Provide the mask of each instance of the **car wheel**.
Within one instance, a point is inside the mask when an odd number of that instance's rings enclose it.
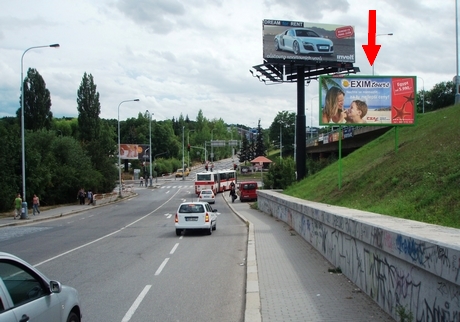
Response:
[[[80,317],[79,319],[78,315],[73,312],[71,312],[68,317],[67,320],[67,322],[80,322]]]
[[[176,229],[176,235],[179,236],[181,235],[182,231],[181,229]]]
[[[212,228],[212,224],[211,223],[209,230],[208,229],[206,233],[208,234],[206,235],[212,235],[212,230],[213,230]]]
[[[295,55],[298,55],[300,53],[300,49],[299,44],[296,40],[293,44],[293,51]]]
[[[275,49],[276,51],[280,51],[280,48],[278,39],[275,39]]]
[[[217,226],[217,223],[214,223],[213,230],[216,230]]]

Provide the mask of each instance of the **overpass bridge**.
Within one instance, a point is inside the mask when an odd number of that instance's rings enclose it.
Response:
[[[392,129],[394,127],[388,126],[372,126],[352,127],[342,126],[342,156],[345,156]],[[306,154],[313,159],[326,158],[332,154],[338,154],[339,148],[339,129],[308,139],[306,143]]]

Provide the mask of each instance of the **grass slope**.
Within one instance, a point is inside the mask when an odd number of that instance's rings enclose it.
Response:
[[[392,130],[342,159],[341,189],[339,189],[339,161],[285,190],[285,194],[304,199],[340,206],[450,227],[460,228],[460,142],[459,105],[424,114],[417,116],[417,126],[398,127],[398,148],[396,149],[396,130]]]

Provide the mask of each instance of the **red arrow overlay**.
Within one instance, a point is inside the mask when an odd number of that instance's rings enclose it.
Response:
[[[371,66],[373,65],[376,58],[380,49],[381,45],[376,45],[376,10],[369,10],[369,16],[368,39],[368,44],[366,45],[362,45],[364,51],[366,55]]]

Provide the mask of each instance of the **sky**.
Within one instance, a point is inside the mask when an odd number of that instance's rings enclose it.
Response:
[[[91,74],[100,96],[101,118],[126,120],[148,110],[156,121],[177,118],[181,115],[195,121],[199,111],[209,120],[223,119],[227,123],[257,127],[259,120],[262,128],[268,128],[278,113],[284,111],[297,112],[297,91],[295,83],[265,85],[249,73],[252,66],[263,64],[262,23],[264,19],[288,20],[353,26],[355,33],[355,66],[360,68],[359,76],[372,75],[372,68],[362,48],[367,43],[369,10],[376,10],[376,34],[394,34],[376,36],[377,43],[382,46],[374,63],[375,75],[409,75],[418,77],[417,89],[431,90],[435,84],[452,80],[457,73],[456,14],[456,1],[418,0],[318,0],[314,1],[290,0],[80,0],[0,0],[0,117],[15,116],[19,105],[22,60],[24,76],[29,68],[35,68],[43,78],[51,95],[53,117],[74,117],[78,116],[76,98],[84,73]],[[318,126],[318,81],[312,80],[305,90],[306,126]],[[48,45],[59,43],[59,48],[36,48],[25,51],[31,47]]]

